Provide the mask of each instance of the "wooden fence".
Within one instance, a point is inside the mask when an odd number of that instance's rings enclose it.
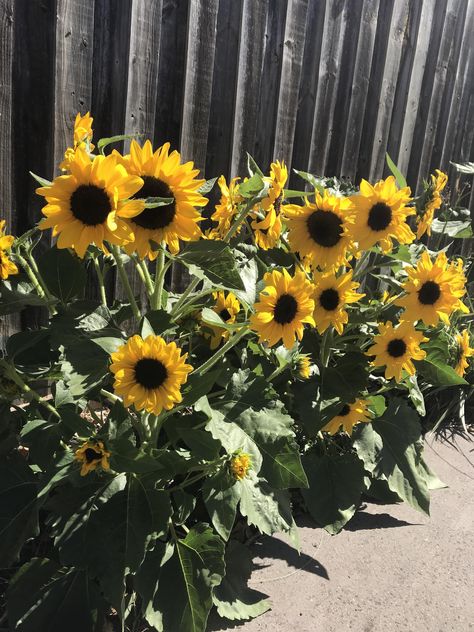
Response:
[[[415,190],[435,167],[445,168],[455,177],[448,161],[474,160],[474,115],[474,0],[0,0],[0,205],[12,231],[18,233],[32,226],[40,216],[41,200],[35,195],[30,170],[51,179],[72,136],[74,114],[90,110],[94,117],[96,138],[122,133],[143,133],[158,145],[168,140],[208,176],[242,174],[248,150],[265,170],[273,158],[283,159],[292,167],[319,174],[375,179],[384,175],[387,150]]]

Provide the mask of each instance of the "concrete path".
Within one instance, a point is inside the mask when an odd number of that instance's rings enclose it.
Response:
[[[427,463],[450,488],[432,491],[430,520],[405,504],[393,505],[368,504],[359,511],[345,530],[333,538],[322,529],[314,528],[308,519],[300,520],[301,557],[281,538],[264,538],[253,546],[255,567],[249,586],[269,595],[273,610],[250,622],[233,625],[214,617],[210,629],[214,631],[258,632],[466,632],[474,628],[474,444],[461,437],[450,437],[449,442],[436,440],[430,435],[425,452]]]

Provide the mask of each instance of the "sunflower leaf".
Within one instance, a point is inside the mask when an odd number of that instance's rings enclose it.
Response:
[[[199,192],[202,196],[210,192],[213,188],[218,178],[219,177],[216,177],[209,179],[198,189],[198,194]]]
[[[119,142],[126,140],[138,138],[143,136],[143,134],[135,133],[137,134],[116,135],[111,137],[99,139],[97,143],[97,147],[99,151],[102,155],[104,154],[103,150],[107,145]]]
[[[217,288],[229,290],[246,290],[235,264],[235,261],[231,250],[228,245],[222,242],[203,240],[203,241],[188,243],[186,248],[175,258],[189,269],[191,275],[197,276],[198,278],[208,280]]]
[[[145,208],[155,208],[172,204],[176,200],[172,197],[149,197],[145,199]]]
[[[403,188],[407,187],[407,183],[405,178],[390,157],[388,153],[386,153],[386,158],[387,164],[391,172],[395,178],[399,188]]]
[[[445,386],[466,385],[467,381],[462,377],[457,374],[453,368],[429,355],[423,360],[415,362],[418,372],[430,383],[435,386]]]
[[[47,186],[51,186],[52,184],[52,182],[38,175],[31,171],[29,171],[30,175],[41,185],[44,187]]]

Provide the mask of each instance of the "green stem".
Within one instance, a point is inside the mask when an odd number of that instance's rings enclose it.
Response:
[[[215,364],[234,346],[248,333],[248,329],[244,327],[226,342],[215,354],[199,367],[194,372],[201,375],[208,371]]]
[[[228,243],[234,235],[240,226],[244,221],[252,208],[255,204],[257,200],[254,196],[247,203],[237,216],[236,220],[229,229],[223,240],[226,243]]]
[[[120,278],[129,300],[134,316],[138,321],[141,317],[140,311],[132,290],[127,274],[125,270],[124,265],[121,259],[119,247],[111,244],[111,251],[117,266]]]
[[[110,401],[123,403],[121,398],[118,396],[104,389],[100,389],[100,394],[107,399],[111,400]]]
[[[6,376],[18,385],[25,394],[27,394],[44,407],[52,414],[56,417],[60,418],[59,412],[47,401],[38,393],[34,390],[30,388],[17,372],[14,367],[6,362],[2,362],[3,367],[5,368],[5,372]]]
[[[269,377],[265,379],[269,382],[273,380],[275,378],[282,373],[288,368],[288,364],[284,364],[273,371]]]
[[[154,310],[161,309],[162,303],[162,294],[164,281],[165,271],[166,273],[165,264],[165,245],[166,244],[162,243],[157,261],[155,275],[154,291],[151,300],[151,309]]]
[[[323,367],[327,367],[329,362],[331,348],[331,344],[333,336],[333,332],[332,325],[326,329],[323,335],[321,343],[320,353],[320,357],[321,363]]]
[[[93,262],[99,284],[99,288],[101,300],[103,306],[107,307],[107,301],[104,281],[104,277],[98,259],[94,255]]]
[[[23,257],[18,253],[16,253],[16,257],[21,265],[24,269],[32,284],[35,290],[40,297],[46,300],[47,299],[46,294],[37,277],[33,270],[29,264],[24,257]]]
[[[178,301],[174,305],[171,311],[171,316],[175,317],[181,307],[185,302],[187,298],[195,289],[201,280],[195,277],[188,286],[183,293]]]
[[[147,266],[146,261],[138,259],[136,263],[138,271],[144,283],[150,301],[153,294],[153,282]]]

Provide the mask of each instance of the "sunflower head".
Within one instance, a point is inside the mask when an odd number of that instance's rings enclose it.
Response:
[[[152,208],[144,208],[133,214],[129,214],[127,220],[130,230],[134,235],[134,240],[125,247],[128,253],[137,252],[141,258],[148,256],[152,261],[158,255],[150,242],[166,243],[171,253],[176,254],[180,251],[179,241],[197,241],[202,235],[198,223],[203,219],[195,207],[204,207],[209,201],[197,191],[206,182],[197,178],[199,170],[195,169],[192,161],[182,164],[180,154],[176,151],[169,152],[170,144],[166,143],[154,152],[150,141],[146,141],[142,148],[136,141],[132,140],[129,155],[122,157],[115,151],[118,158],[129,173],[142,179],[142,187],[133,194],[133,198],[168,198],[171,202]]]
[[[143,207],[143,202],[128,199],[139,190],[143,183],[140,177],[128,174],[124,167],[117,163],[115,155],[103,156],[96,156],[92,159],[83,147],[78,147],[69,166],[70,174],[56,177],[51,185],[38,188],[35,192],[46,198],[47,203],[41,211],[45,217],[38,226],[43,230],[53,228],[53,236],[58,236],[57,248],[73,248],[82,259],[89,245],[94,244],[106,252],[104,241],[121,245],[132,239],[133,235],[124,218],[139,212]]]
[[[269,182],[268,196],[269,200],[275,207],[276,212],[279,213],[281,204],[284,197],[284,187],[288,178],[288,172],[284,161],[278,161],[271,163],[270,170],[270,176],[264,179]]]
[[[434,217],[435,212],[441,207],[442,201],[441,193],[446,186],[448,178],[446,174],[437,169],[435,171],[435,175],[431,174],[431,181],[426,188],[425,193],[425,205],[420,216],[417,217],[417,238],[419,239],[425,232],[429,237],[431,234],[431,227]]]
[[[469,365],[467,358],[474,356],[474,348],[470,347],[469,333],[466,329],[461,332],[456,334],[455,339],[456,344],[455,355],[455,365],[454,369],[459,376],[463,377]]]
[[[249,470],[252,467],[251,458],[249,454],[242,452],[237,452],[231,457],[230,464],[230,471],[233,477],[237,480],[241,480],[246,477]]]
[[[367,408],[368,402],[363,399],[357,399],[351,403],[345,403],[340,411],[322,430],[332,435],[336,434],[341,428],[350,435],[352,435],[353,427],[359,423],[366,423],[371,421],[370,413]]]
[[[250,215],[252,219],[251,226],[254,231],[255,244],[262,249],[265,250],[275,247],[281,236],[282,228],[281,216],[276,210],[276,203],[270,203],[268,197],[255,206]]]
[[[270,346],[276,345],[281,339],[288,350],[292,348],[297,337],[301,341],[303,334],[304,322],[314,326],[313,312],[315,303],[311,297],[313,290],[311,284],[307,281],[304,272],[298,271],[292,278],[286,270],[280,272],[275,270],[264,275],[265,288],[260,294],[260,299],[255,306],[255,312],[250,319],[250,327],[259,334],[259,342],[267,341]]]
[[[235,323],[237,315],[239,312],[241,307],[239,302],[232,292],[227,293],[220,291],[213,294],[216,301],[212,309],[219,315],[224,322],[229,323]],[[211,349],[213,350],[217,348],[223,341],[228,339],[229,335],[229,331],[221,327],[211,325],[206,323],[204,327],[210,331],[204,334],[205,338],[209,339]]]
[[[80,475],[84,476],[100,467],[104,470],[110,470],[109,459],[111,452],[107,451],[102,441],[91,441],[89,440],[82,444],[80,448],[75,451],[75,460],[79,461],[82,465]]]
[[[348,263],[348,259],[355,251],[354,241],[351,235],[350,228],[354,220],[354,207],[350,199],[336,196],[325,190],[322,196],[317,190],[315,194],[315,203],[306,202],[305,206],[287,205],[283,208],[289,231],[289,240],[292,250],[296,252],[314,268],[318,267],[335,269]]]
[[[0,279],[5,280],[10,276],[18,273],[18,268],[9,258],[8,253],[14,241],[14,237],[10,235],[5,235],[5,228],[6,220],[0,220]]]
[[[74,125],[73,142],[73,146],[66,149],[63,160],[60,165],[60,169],[64,171],[69,170],[71,161],[74,159],[75,151],[79,146],[84,145],[86,150],[93,151],[94,147],[92,143],[93,132],[92,128],[93,118],[91,117],[89,111],[84,115],[77,113]]]
[[[344,307],[348,304],[357,302],[366,295],[355,291],[360,284],[352,281],[352,270],[338,277],[333,273],[314,273],[314,280],[315,287],[314,298],[315,305],[314,314],[314,319],[319,333],[323,333],[331,324],[339,334],[342,334],[344,325],[348,322],[348,314]]]
[[[239,177],[233,178],[228,185],[223,175],[218,178],[218,183],[221,193],[221,197],[219,203],[216,207],[214,212],[211,216],[211,219],[218,224],[208,232],[206,236],[212,239],[224,239],[230,228],[233,220],[238,210],[238,205],[243,199],[238,192],[238,185]],[[240,226],[236,232],[240,232]]]
[[[185,363],[188,354],[181,355],[181,351],[174,342],[166,343],[164,339],[159,336],[151,335],[144,339],[136,335],[131,338],[115,352],[111,354],[112,363],[109,370],[115,375],[114,387],[115,393],[123,398],[125,407],[133,405],[137,411],[145,410],[156,415],[160,414],[163,409],[170,410],[178,403],[182,401],[180,388],[187,380],[188,375],[192,370],[192,366]]]
[[[444,252],[439,253],[434,262],[425,250],[421,256],[416,267],[407,268],[408,279],[403,285],[406,295],[396,300],[395,304],[406,308],[402,319],[414,322],[421,320],[427,325],[437,325],[440,319],[444,324],[449,324],[449,316],[455,310],[468,311],[461,300],[466,291],[466,280],[462,267],[462,263],[449,263]]]
[[[361,249],[367,249],[378,243],[384,252],[388,252],[393,246],[392,239],[396,239],[399,243],[408,244],[414,240],[415,236],[406,222],[407,217],[415,213],[415,209],[407,206],[411,201],[411,192],[409,186],[398,190],[394,176],[390,176],[385,180],[381,180],[374,185],[365,180],[361,181],[359,194],[350,197],[355,207],[355,222],[352,228],[354,239],[358,242]]]
[[[416,331],[413,325],[408,322],[401,322],[397,327],[393,327],[392,323],[386,322],[385,324],[379,323],[379,334],[374,336],[374,344],[366,351],[366,355],[371,356],[375,356],[372,362],[372,366],[385,366],[385,376],[388,381],[393,376],[398,383],[402,380],[402,373],[404,369],[408,375],[415,375],[415,368],[413,364],[413,360],[423,360],[426,356],[426,352],[420,348],[420,344],[428,340],[421,332]]]
[[[300,378],[304,380],[309,379],[311,375],[311,358],[303,354],[298,356],[296,363],[296,367],[297,373]]]

